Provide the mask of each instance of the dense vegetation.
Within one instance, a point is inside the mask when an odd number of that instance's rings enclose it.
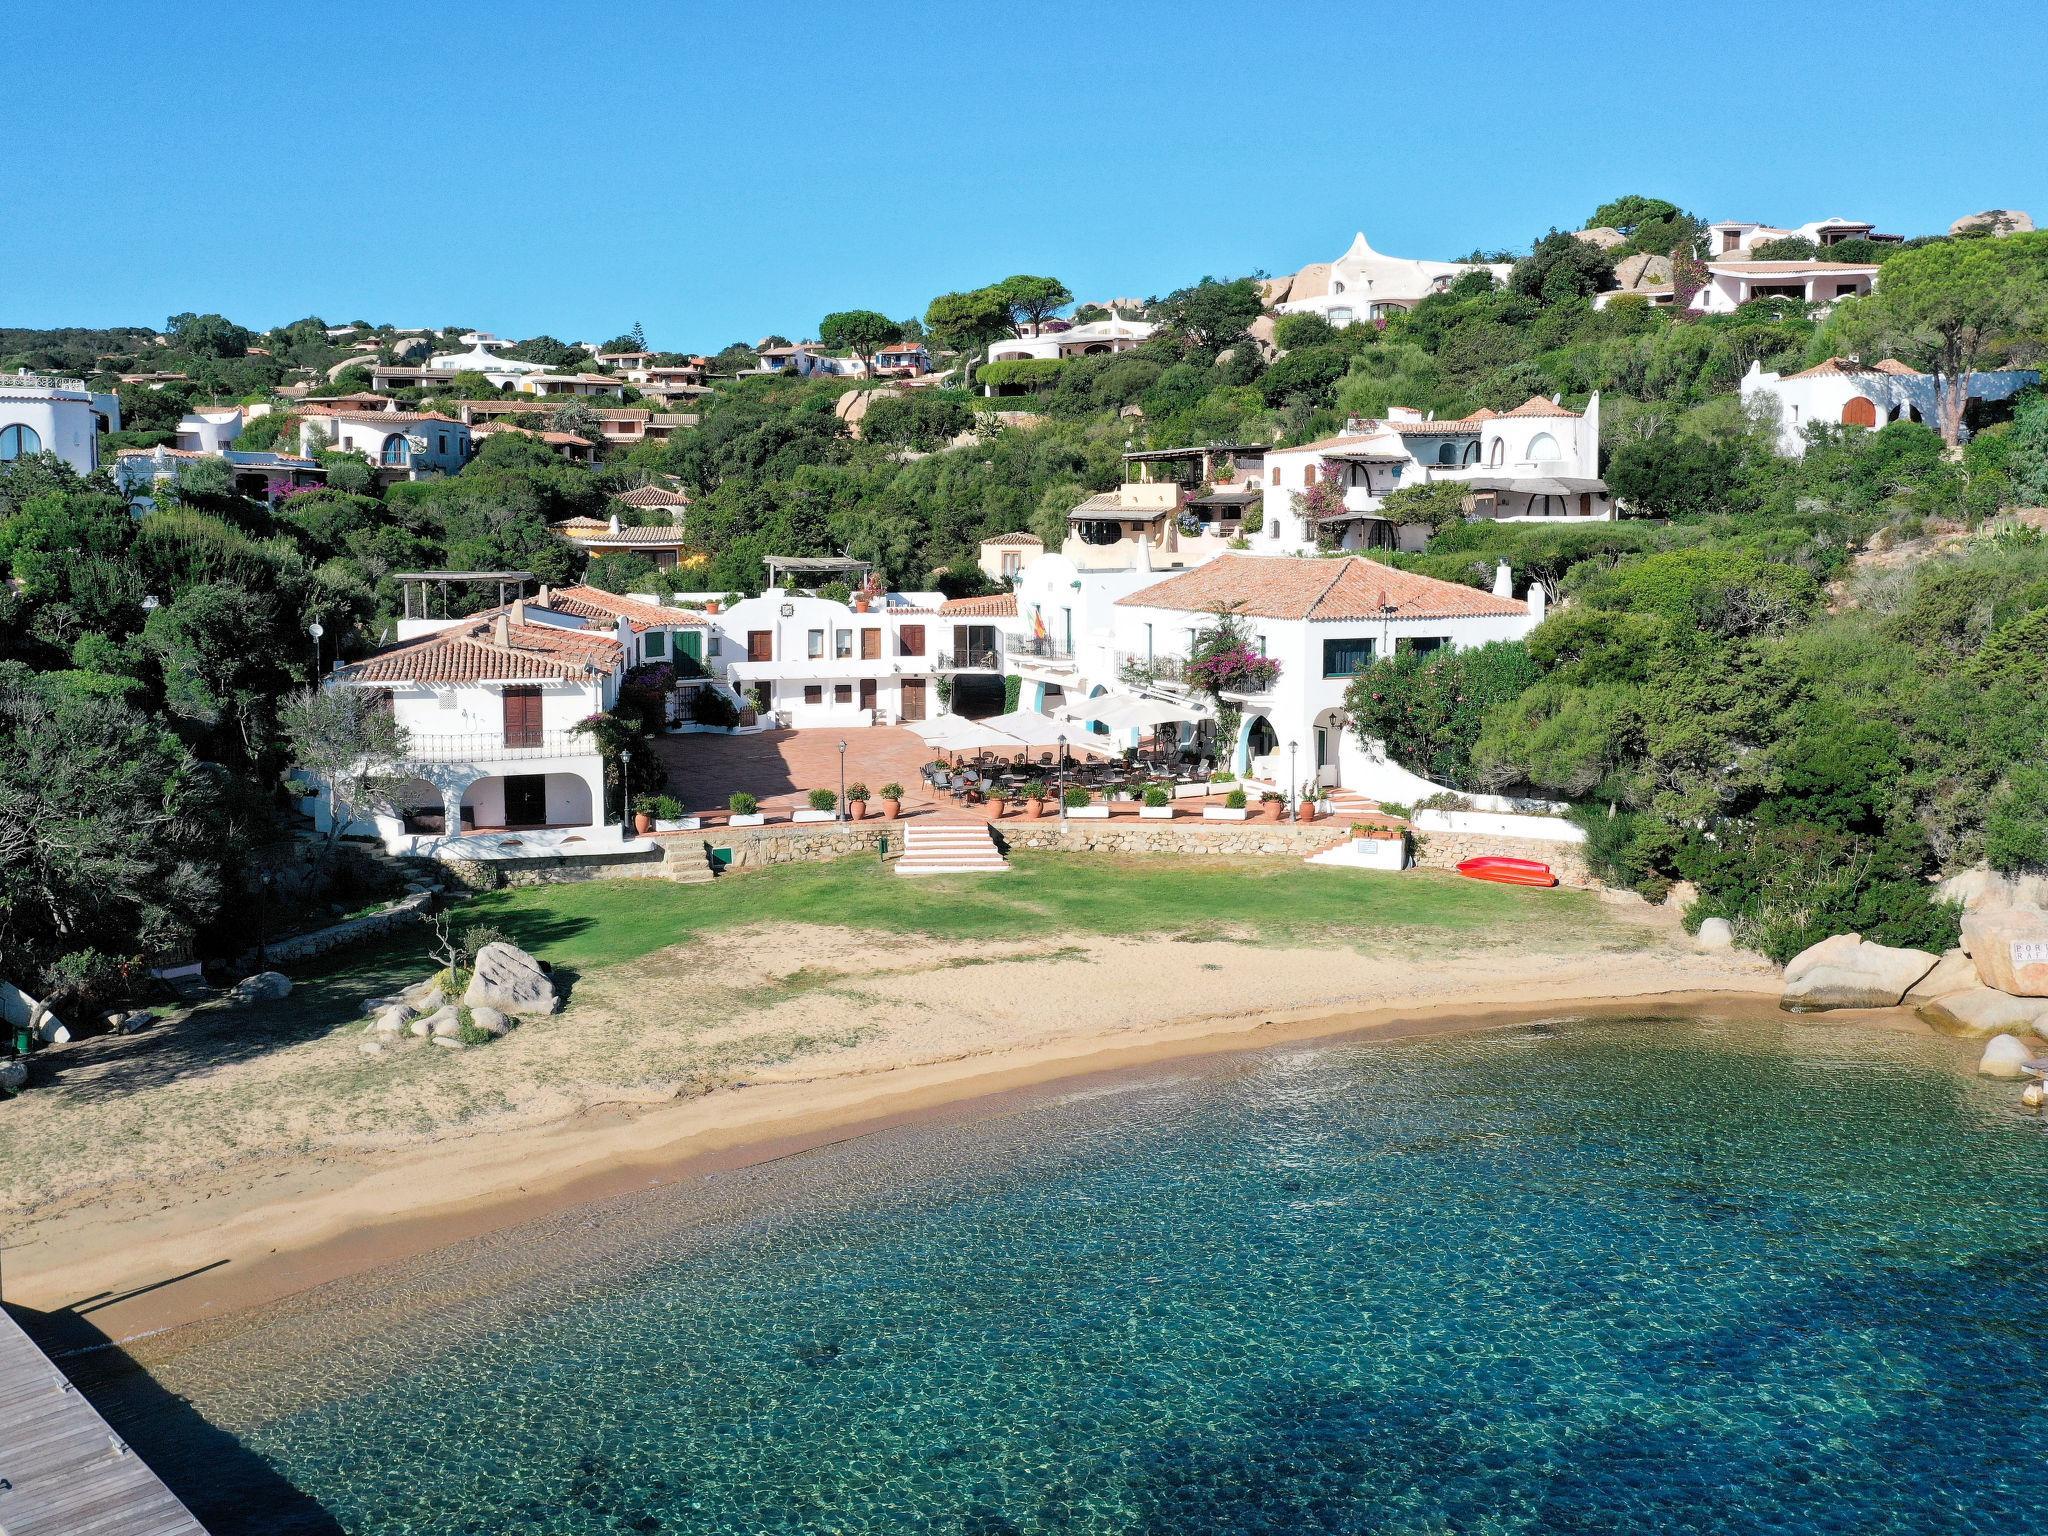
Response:
[[[1528,644],[1392,662],[1360,679],[1353,708],[1405,760],[1462,789],[1557,797],[1578,805],[1601,870],[1653,894],[1686,879],[1701,892],[1693,915],[1724,914],[1775,955],[1849,925],[1893,942],[1941,942],[1954,920],[1930,901],[1930,877],[1978,861],[2025,869],[2048,863],[2041,743],[2048,734],[2048,547],[2026,527],[1989,531],[1999,509],[2048,501],[2048,402],[2035,395],[1952,451],[1953,424],[1814,429],[1803,460],[1774,454],[1775,425],[1744,412],[1736,388],[1751,363],[1788,370],[1851,351],[1949,370],[2036,360],[2048,321],[2048,236],[1931,240],[1843,253],[1886,263],[1878,294],[1819,317],[1780,301],[1713,318],[1671,313],[1625,295],[1594,309],[1621,258],[1676,251],[1682,283],[1698,223],[1670,202],[1632,196],[1593,212],[1625,242],[1606,251],[1552,230],[1517,259],[1505,285],[1477,273],[1386,324],[1334,329],[1313,316],[1280,317],[1269,348],[1249,339],[1263,302],[1253,279],[1204,280],[1148,302],[1160,333],[1132,352],[970,373],[990,340],[1068,309],[1074,296],[1055,278],[1023,275],[934,299],[920,319],[852,309],[827,318],[846,347],[922,339],[956,372],[946,387],[872,400],[857,436],[836,408],[851,382],[753,375],[721,380],[693,429],[571,466],[533,437],[497,435],[459,476],[379,490],[362,461],[328,454],[329,485],[264,506],[201,467],[135,519],[103,475],[82,479],[46,458],[0,468],[0,730],[0,830],[11,878],[0,898],[0,945],[19,981],[104,995],[137,963],[239,946],[298,856],[283,839],[281,701],[314,674],[309,622],[323,625],[325,663],[376,644],[396,610],[396,570],[520,567],[559,583],[586,571],[548,522],[615,510],[611,492],[658,478],[685,486],[706,565],[665,577],[632,556],[595,561],[587,577],[616,589],[757,590],[765,554],[851,554],[876,562],[893,583],[973,592],[977,541],[1023,527],[1057,544],[1074,503],[1117,482],[1126,443],[1302,442],[1399,403],[1450,417],[1543,395],[1604,400],[1604,473],[1642,519],[1566,529],[1461,522],[1426,493],[1404,498],[1399,515],[1434,529],[1428,549],[1399,564],[1482,585],[1502,558],[1558,601]],[[178,315],[164,331],[0,331],[0,360],[115,383],[123,372],[185,375],[121,388],[126,443],[160,443],[191,403],[266,399],[293,377],[333,394],[367,382],[356,362],[459,349],[454,330],[430,338],[309,318],[259,334],[217,315]],[[615,396],[565,405],[550,424],[598,440],[590,407],[636,399],[623,380]],[[287,400],[244,434],[243,447],[295,441]],[[553,366],[594,368],[588,355],[542,336],[516,350]],[[304,900],[347,899],[348,868],[300,881]],[[716,355],[727,371],[751,368],[755,349],[737,342]]]

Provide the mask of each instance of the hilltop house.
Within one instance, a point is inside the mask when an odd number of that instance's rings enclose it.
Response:
[[[83,475],[99,466],[97,437],[102,433],[121,430],[118,396],[90,391],[83,380],[50,377],[23,370],[0,377],[0,462],[10,462],[42,452],[53,453]]]
[[[616,513],[607,518],[575,517],[551,525],[557,533],[595,558],[607,554],[635,554],[648,559],[658,570],[672,570],[681,566],[702,565],[707,557],[700,552],[691,552],[684,524],[679,521],[670,525],[640,526],[622,523]]]
[[[592,738],[574,727],[617,702],[620,687],[632,667],[703,649],[703,617],[584,587],[572,587],[513,602],[440,625],[335,670],[324,686],[369,690],[407,733],[407,758],[395,768],[404,781],[390,805],[373,817],[373,830],[391,852],[462,852],[449,839],[479,832],[518,831],[557,834],[523,845],[526,852],[557,855],[573,842],[592,848],[619,846],[620,833],[604,822],[604,765]]]
[[[985,361],[990,363],[1035,359],[1057,359],[1122,352],[1134,349],[1153,335],[1158,327],[1149,321],[1112,317],[1075,324],[1051,320],[1030,335],[1003,338],[989,345]],[[985,387],[985,394],[996,394],[994,387]]]
[[[229,470],[237,493],[270,501],[292,490],[312,487],[325,480],[326,469],[312,458],[270,452],[223,450],[207,451],[161,446],[153,448],[128,448],[117,451],[113,472],[118,489],[129,498],[150,498],[157,482],[176,479],[187,465],[204,461],[218,462]]]
[[[430,478],[458,473],[475,452],[470,426],[460,420],[437,413],[337,410],[308,407],[301,417],[300,454],[309,456],[324,448],[359,451],[367,458],[383,483]]]
[[[1061,553],[1080,571],[1183,569],[1220,555],[1242,531],[1244,512],[1260,503],[1263,473],[1262,449],[1257,445],[1220,445],[1126,452],[1123,456],[1125,479],[1115,490],[1094,494],[1069,511]]]
[[[1902,419],[1938,425],[1939,380],[1890,357],[1866,365],[1853,358],[1831,357],[1813,367],[1787,375],[1763,372],[1760,363],[1752,363],[1740,386],[1744,405],[1771,404],[1778,415],[1777,451],[1786,457],[1801,457],[1807,449],[1806,428],[1816,422],[1877,428]],[[2010,415],[2012,397],[2041,379],[2035,370],[1998,370],[1970,374],[1963,421],[1966,434]]]
[[[990,580],[1013,583],[1020,577],[1024,567],[1044,552],[1044,544],[1035,534],[1018,531],[989,537],[980,541],[977,562],[979,568]]]
[[[1375,321],[1412,308],[1430,295],[1443,291],[1468,271],[1486,271],[1504,283],[1511,268],[1508,264],[1480,264],[1391,257],[1375,251],[1360,231],[1346,252],[1332,262],[1310,264],[1290,276],[1266,280],[1266,302],[1277,314],[1319,314],[1333,326],[1344,327],[1360,321]]]
[[[1272,681],[1244,692],[1224,692],[1223,701],[1241,711],[1236,738],[1225,745],[1233,770],[1286,791],[1308,781],[1403,801],[1435,790],[1347,732],[1344,693],[1357,669],[1396,652],[1467,648],[1525,636],[1545,614],[1545,591],[1533,586],[1526,602],[1512,598],[1508,568],[1500,568],[1493,592],[1410,573],[1365,558],[1305,559],[1271,555],[1230,554],[1192,570],[1128,592],[1112,604],[1116,673],[1092,670],[1079,678],[1082,699],[1135,675],[1186,690],[1185,661],[1196,638],[1225,607],[1245,621],[1255,651],[1279,664]]]
[[[1338,435],[1300,446],[1267,450],[1264,460],[1263,527],[1250,541],[1258,553],[1308,553],[1324,547],[1421,549],[1427,544],[1428,528],[1394,523],[1383,515],[1385,496],[1397,488],[1446,481],[1466,489],[1466,516],[1496,521],[1539,522],[1613,519],[1615,504],[1598,470],[1600,402],[1596,392],[1581,415],[1539,395],[1506,413],[1481,411],[1457,420],[1432,420],[1398,407],[1383,420],[1353,421]],[[1319,516],[1297,502],[1303,492],[1334,479],[1342,490],[1341,502]]]
[[[1899,243],[1899,235],[1878,233],[1872,223],[1836,217],[1812,221],[1792,228],[1782,228],[1743,220],[1720,220],[1707,225],[1705,235],[1709,257],[1734,257],[1770,242],[1793,238],[1805,239],[1821,250],[1848,240],[1867,240],[1878,243]]]
[[[1814,306],[1830,306],[1843,298],[1870,294],[1880,271],[1878,264],[1828,261],[1823,259],[1759,260],[1716,259],[1707,261],[1708,282],[1693,299],[1691,307],[1703,313],[1730,313],[1749,301],[1778,298]]]

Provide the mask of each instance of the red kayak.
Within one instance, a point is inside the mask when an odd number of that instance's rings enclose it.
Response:
[[[1507,884],[1543,887],[1554,887],[1559,883],[1550,868],[1541,862],[1509,857],[1486,856],[1467,860],[1456,866],[1459,873],[1470,878]]]

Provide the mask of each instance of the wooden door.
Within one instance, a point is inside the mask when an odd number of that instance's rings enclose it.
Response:
[[[924,626],[907,624],[899,626],[899,654],[906,657],[923,657],[925,653],[925,635]]]
[[[509,775],[504,781],[505,823],[507,827],[526,827],[543,825],[547,821],[545,775]]]
[[[860,660],[876,660],[881,658],[881,631],[877,628],[863,628],[860,632]]]
[[[859,707],[871,711],[877,707],[877,680],[873,678],[861,678],[858,687],[858,699]]]
[[[502,691],[504,744],[508,748],[536,748],[542,746],[542,701],[540,687],[508,687]]]
[[[926,680],[922,678],[905,678],[901,684],[901,715],[904,722],[922,721],[927,718],[926,705]]]
[[[747,635],[747,661],[773,661],[773,638],[772,631],[749,631]]]
[[[1849,400],[1842,409],[1841,420],[1843,424],[1872,428],[1877,425],[1877,414],[1875,404],[1866,397],[1857,396]]]

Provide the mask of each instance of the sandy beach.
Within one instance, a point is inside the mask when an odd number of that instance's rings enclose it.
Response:
[[[560,1017],[480,1051],[366,1059],[353,1027],[106,1092],[86,1107],[32,1094],[10,1107],[11,1174],[5,1190],[7,1298],[39,1308],[90,1307],[95,1325],[115,1339],[222,1314],[608,1193],[783,1155],[866,1129],[1077,1076],[1153,1065],[1173,1058],[1368,1031],[1454,1030],[1533,1013],[1768,998],[1773,972],[1754,957],[1697,953],[1668,915],[1617,902],[1582,932],[1377,947],[1315,947],[1163,937],[952,943],[818,926],[742,927],[591,974]]]

